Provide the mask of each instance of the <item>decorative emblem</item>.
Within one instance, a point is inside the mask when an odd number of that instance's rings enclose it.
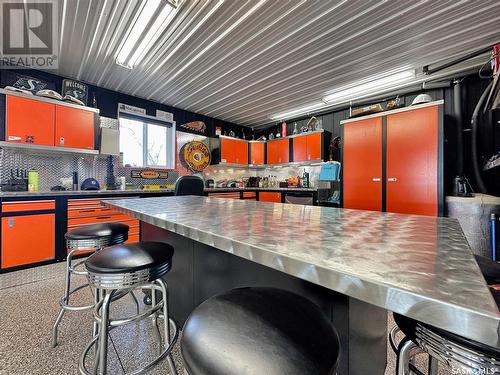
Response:
[[[211,156],[210,151],[208,147],[205,143],[198,141],[192,141],[183,145],[180,151],[180,158],[182,163],[190,170],[194,172],[200,172],[210,165]]]
[[[167,179],[168,177],[168,171],[161,170],[157,170],[146,169],[142,170],[131,170],[131,177],[134,178],[155,179]]]
[[[180,127],[197,132],[203,134],[205,133],[206,127],[205,123],[202,121],[194,121],[181,125],[180,126]]]

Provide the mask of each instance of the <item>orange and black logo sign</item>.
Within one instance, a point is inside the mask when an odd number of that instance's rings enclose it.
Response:
[[[166,171],[150,170],[146,169],[144,170],[132,170],[131,173],[131,177],[134,178],[155,179],[167,179],[168,177],[168,172]]]
[[[180,159],[183,164],[190,170],[194,172],[200,172],[210,165],[211,156],[210,151],[208,147],[205,143],[198,141],[192,141],[183,145],[180,151]]]

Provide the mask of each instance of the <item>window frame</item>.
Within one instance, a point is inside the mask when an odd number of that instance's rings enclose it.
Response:
[[[175,170],[177,161],[176,151],[177,147],[176,136],[176,125],[175,121],[170,121],[144,114],[127,111],[128,110],[119,109],[118,114],[118,122],[119,132],[121,126],[120,119],[126,119],[141,122],[143,128],[142,157],[143,165],[131,168],[138,168],[162,170]],[[161,165],[161,166],[149,164],[148,151],[148,125],[164,126],[167,129],[165,143],[166,141],[166,165]],[[171,146],[171,150],[169,150],[169,146]],[[119,152],[123,152],[121,148]],[[125,167],[124,163],[121,167]]]

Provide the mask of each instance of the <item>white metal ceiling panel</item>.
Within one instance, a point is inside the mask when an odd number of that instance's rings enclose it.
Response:
[[[496,0],[471,1],[423,0],[410,1],[398,0],[308,0],[183,0],[170,24],[139,65],[132,70],[116,65],[115,60],[121,43],[141,7],[142,0],[65,0],[60,2],[60,74],[111,89],[249,126],[269,123],[271,115],[319,101],[330,91],[349,83],[400,67],[418,68],[462,55],[500,41],[500,2]]]

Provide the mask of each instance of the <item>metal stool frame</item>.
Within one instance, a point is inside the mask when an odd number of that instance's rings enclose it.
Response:
[[[66,264],[64,296],[60,299],[60,311],[53,325],[52,334],[52,348],[58,346],[58,328],[66,311],[83,311],[92,309],[100,299],[99,292],[93,289],[94,301],[91,305],[77,306],[70,305],[70,296],[75,293],[84,288],[89,287],[89,284],[84,284],[71,290],[71,277],[73,274],[81,276],[88,276],[88,272],[83,267],[85,260],[80,261],[73,264],[73,259],[75,252],[83,250],[98,251],[105,247],[123,243],[128,239],[128,233],[118,235],[97,237],[93,239],[77,240],[66,240],[67,247],[70,251],[67,256]],[[131,293],[133,299],[139,312],[139,303],[135,295]],[[93,337],[97,332],[97,324],[94,323],[93,332]],[[116,297],[121,298],[123,294]]]
[[[396,347],[396,336],[400,329],[396,325],[391,331],[389,337],[389,341],[397,356],[397,375],[409,375],[413,373],[420,375],[425,375],[414,367],[414,359],[417,354],[423,353],[429,355],[428,375],[437,375],[438,371],[438,364],[443,363],[458,373],[468,373],[487,374],[500,373],[500,359],[492,357],[473,349],[464,346],[446,338],[420,324],[417,324],[416,331],[416,342],[406,337]]]
[[[168,297],[168,288],[166,282],[160,277],[150,282],[145,282],[143,276],[139,276],[140,281],[135,285],[131,285],[130,278],[135,278],[139,275],[144,275],[148,272],[141,271],[133,273],[113,275],[112,288],[104,275],[97,276],[89,272],[89,281],[92,286],[100,289],[100,294],[103,298],[94,306],[94,319],[99,327],[98,332],[88,344],[80,356],[79,365],[79,370],[82,375],[107,375],[107,361],[108,335],[111,330],[117,327],[152,317],[154,327],[155,337],[159,344],[159,355],[143,367],[126,374],[135,375],[143,374],[155,366],[166,357],[172,374],[177,375],[177,371],[171,355],[174,346],[178,338],[178,330],[174,321],[169,318]],[[116,294],[125,288],[129,290],[136,289],[147,289],[152,291],[152,304],[150,308],[136,315],[127,318],[111,320],[109,316],[110,305]],[[85,367],[85,361],[92,347],[96,348],[92,373]],[[162,339],[157,322],[158,318],[164,320],[164,333],[165,341],[162,348]],[[160,301],[156,302],[156,291],[162,293]],[[119,284],[118,279],[122,276],[123,284]],[[170,264],[167,270],[162,273],[165,274],[170,268]],[[165,269],[165,267],[158,267],[157,269]]]

